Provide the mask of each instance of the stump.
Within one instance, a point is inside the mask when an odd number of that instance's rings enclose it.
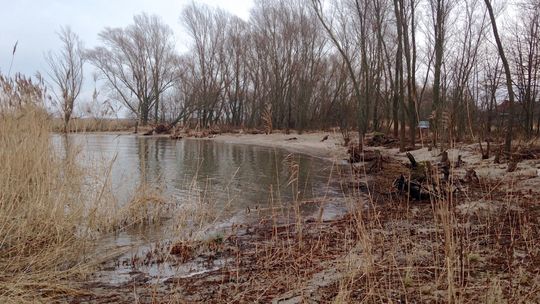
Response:
[[[516,159],[514,158],[513,158],[509,161],[508,165],[507,172],[514,172],[517,168],[517,163],[518,163]]]
[[[450,163],[447,151],[443,151],[441,154],[441,162],[439,163],[439,167],[444,176],[444,180],[448,181],[449,180],[450,170]]]
[[[462,180],[463,183],[479,183],[479,179],[475,170],[473,169],[468,169],[463,179]]]
[[[458,158],[456,162],[454,167],[457,168],[461,167],[464,163],[463,159],[462,161],[462,156],[460,155],[458,155]]]
[[[361,155],[362,148],[360,144],[356,145],[357,144],[350,144],[347,153],[350,155],[349,160],[350,163],[356,163],[362,161],[362,153]]]
[[[372,164],[368,170],[368,173],[375,173],[381,171],[383,168],[383,158],[381,152],[378,150],[374,150],[375,158]]]

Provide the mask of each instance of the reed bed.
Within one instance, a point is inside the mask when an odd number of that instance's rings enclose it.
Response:
[[[94,247],[96,239],[107,233],[130,226],[156,222],[163,213],[163,199],[157,193],[142,185],[126,208],[115,208],[114,197],[110,190],[109,171],[101,171],[95,176],[91,175],[89,169],[79,166],[77,146],[66,145],[64,151],[55,146],[52,140],[53,120],[45,110],[43,104],[46,94],[43,84],[18,75],[14,78],[0,77],[0,278],[0,303],[51,302],[93,293],[82,286],[100,263],[109,258],[106,253],[96,251]]]
[[[74,118],[69,121],[68,128],[69,132],[108,132],[133,131],[135,127],[135,121],[131,119],[125,119],[105,118],[101,119],[97,118]],[[60,119],[52,119],[52,130],[55,132],[64,132],[64,122]]]
[[[81,172],[70,162],[64,162],[53,153],[49,136],[50,122],[47,114],[38,106],[30,104],[13,108],[3,108],[0,117],[0,162],[2,169],[0,176],[0,234],[2,238],[0,245],[0,302],[32,302],[39,298],[47,302],[49,296],[76,292],[76,286],[69,283],[68,278],[84,276],[88,270],[88,265],[81,263],[78,258],[87,246],[85,237],[79,227],[84,220],[83,216]]]

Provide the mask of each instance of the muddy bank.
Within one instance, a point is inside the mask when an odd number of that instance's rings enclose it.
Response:
[[[278,298],[292,298],[296,295],[286,295],[292,290],[300,291],[304,289],[316,291],[319,287],[333,284],[339,277],[337,272],[329,272],[326,278],[312,281],[313,277],[329,268],[333,270],[335,260],[345,255],[354,244],[351,235],[353,222],[350,217],[346,217],[329,221],[306,220],[301,223],[272,223],[270,219],[262,219],[259,223],[246,226],[235,227],[227,237],[201,242],[184,242],[175,244],[170,247],[170,253],[180,264],[197,263],[202,265],[203,270],[182,276],[174,276],[159,282],[149,282],[148,278],[141,274],[134,273],[131,281],[119,285],[89,284],[84,287],[93,294],[72,299],[75,302],[79,301],[97,303],[117,302],[128,303],[139,301],[144,303],[183,302],[211,303],[234,302],[238,303],[269,302]]]

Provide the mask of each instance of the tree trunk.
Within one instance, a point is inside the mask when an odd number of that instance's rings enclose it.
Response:
[[[403,39],[401,17],[400,7],[399,0],[394,0],[394,10],[397,21],[398,20],[397,24],[398,44],[396,55],[396,67],[395,84],[396,92],[394,98],[394,111],[398,114],[398,108],[401,108],[399,117],[401,122],[401,129],[399,133],[400,143],[400,149],[402,152],[405,148],[405,121],[404,96],[403,73]],[[394,132],[397,133],[397,121],[396,119],[394,128]]]
[[[505,139],[505,152],[510,153],[511,151],[512,134],[513,130],[514,110],[514,97],[512,81],[510,68],[507,59],[505,55],[504,49],[499,36],[496,22],[490,0],[484,0],[490,17],[493,32],[496,42],[498,50],[499,56],[501,59],[505,72],[506,78],[506,82],[509,98],[509,102],[506,134]]]
[[[434,139],[434,145],[437,145],[438,138],[441,132],[442,101],[441,90],[441,79],[442,63],[444,52],[444,46],[445,24],[442,0],[437,0],[435,28],[434,27],[435,35],[435,55],[434,72],[433,95],[433,110],[435,113],[434,130],[435,134]]]

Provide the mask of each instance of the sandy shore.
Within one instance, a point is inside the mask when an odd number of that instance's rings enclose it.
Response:
[[[227,134],[217,135],[211,139],[217,142],[236,144],[247,144],[284,149],[292,152],[305,154],[316,157],[338,162],[348,158],[347,153],[347,148],[343,146],[343,140],[340,133],[324,132],[311,132],[313,133],[294,134],[274,133],[269,135],[263,134]],[[321,140],[328,134],[328,139],[323,141]]]

